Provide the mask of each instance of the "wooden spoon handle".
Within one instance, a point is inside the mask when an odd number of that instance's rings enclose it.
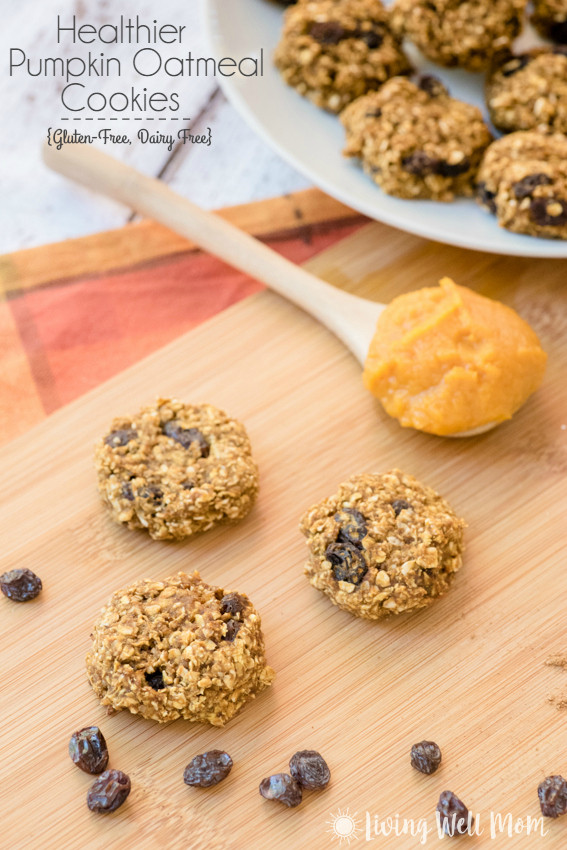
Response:
[[[281,256],[259,241],[211,213],[205,211],[176,193],[159,180],[148,177],[89,145],[65,145],[59,150],[46,144],[43,151],[44,162],[53,170],[103,195],[125,204],[134,210],[161,223],[264,284],[311,314],[337,335],[353,352],[360,362],[364,361],[377,318],[383,306],[338,290]]]

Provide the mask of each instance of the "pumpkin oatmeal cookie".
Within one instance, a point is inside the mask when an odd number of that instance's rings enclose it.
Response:
[[[334,604],[358,617],[376,620],[388,615],[414,611],[426,607],[448,590],[462,562],[461,556],[464,521],[456,516],[446,501],[432,489],[399,470],[387,473],[355,475],[340,486],[338,492],[308,510],[301,520],[300,529],[306,537],[310,555],[305,572],[311,584],[329,597]]]
[[[154,539],[181,539],[210,528],[221,521],[242,519],[252,508],[258,489],[258,470],[252,458],[250,442],[243,425],[212,405],[190,405],[176,400],[158,399],[155,405],[143,408],[137,415],[115,418],[108,433],[97,445],[95,455],[99,490],[114,519],[130,528],[146,529]]]
[[[392,78],[379,91],[370,93],[350,104],[342,113],[341,119],[346,131],[345,156],[360,158],[364,169],[387,194],[407,199],[431,199],[450,202],[457,195],[472,195],[474,178],[483,153],[492,138],[479,110],[471,105],[452,98],[439,80],[431,76],[423,76],[415,83],[403,77]]]
[[[163,581],[141,580],[113,594],[94,627],[92,648],[85,659],[89,680],[101,703],[116,710],[126,709],[145,718],[163,722],[180,718],[222,726],[236,714],[243,705],[272,682],[276,674],[266,663],[260,616],[246,595],[208,586],[196,572],[191,575],[180,573]]]
[[[392,35],[388,22],[388,13],[379,0],[304,0],[286,11],[282,37],[275,53],[275,63],[287,83],[321,108],[337,113],[353,100],[371,90],[376,89],[392,76],[411,72],[411,67],[401,48],[400,40]]]
[[[567,138],[560,134],[542,134],[534,131],[528,132],[518,131],[497,140],[487,150],[478,173],[477,198],[481,205],[496,216],[501,226],[514,232],[546,238],[567,239]]]
[[[526,0],[395,0],[391,13],[391,27],[399,37],[406,36],[433,62],[448,67],[458,66],[471,71],[478,71],[487,67],[494,53],[510,44],[521,32]]]
[[[562,44],[567,44],[567,0],[533,0],[533,12],[531,20],[538,31],[545,37],[555,42]]]
[[[511,131],[536,129],[543,132],[549,131],[567,133],[567,47],[538,48],[519,55],[510,54],[501,56],[492,70],[486,86],[486,100],[492,121],[497,128],[506,133]]]

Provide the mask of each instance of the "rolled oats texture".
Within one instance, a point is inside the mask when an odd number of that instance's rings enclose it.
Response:
[[[535,131],[518,131],[498,139],[487,149],[478,173],[477,196],[479,203],[496,216],[501,226],[514,232],[546,238],[567,239],[567,137],[561,134],[542,134]]]
[[[360,98],[346,108],[340,117],[346,132],[345,156],[359,158],[366,173],[388,194],[407,199],[428,199],[450,202],[457,195],[472,196],[474,180],[482,155],[492,138],[480,112],[476,107],[450,97],[444,86],[429,76],[415,82],[402,77],[396,77],[385,84],[380,90]]]
[[[393,35],[389,27],[389,15],[380,0],[304,0],[286,11],[281,39],[275,51],[275,63],[286,83],[323,109],[337,113],[353,100],[371,90],[376,89],[392,76],[410,72],[411,66],[401,47],[400,39]]]
[[[244,426],[221,410],[209,404],[186,404],[177,400],[159,398],[155,404],[144,408],[134,415],[115,418],[106,436],[96,445],[95,460],[100,494],[114,520],[132,529],[145,529],[155,539],[181,539],[211,528],[219,522],[240,520],[250,512],[258,491],[258,469],[252,457],[251,445]]]
[[[270,684],[276,675],[266,661],[260,616],[246,595],[208,586],[195,571],[192,575],[180,573],[162,581],[142,580],[114,593],[96,621],[92,634],[93,643],[86,660],[88,678],[101,703],[116,710],[126,709],[145,718],[163,722],[180,718],[222,726],[236,714],[242,706]]]
[[[394,614],[416,611],[427,606],[448,591],[462,563],[463,533],[465,524],[440,495],[411,476],[396,469],[387,473],[354,475],[341,485],[336,493],[310,508],[301,519],[300,528],[306,539],[309,555],[305,570],[308,581],[339,607],[358,617],[375,620]],[[361,513],[366,521],[367,533],[360,544],[360,553],[367,569],[360,584],[336,579],[333,565],[327,556],[328,548],[341,540],[341,516],[351,508]],[[402,501],[410,506],[398,510],[393,505]]]

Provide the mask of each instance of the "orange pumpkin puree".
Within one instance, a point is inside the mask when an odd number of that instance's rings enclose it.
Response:
[[[437,435],[452,435],[509,419],[542,382],[547,358],[534,331],[513,309],[456,284],[450,278],[443,278],[439,287],[425,288],[395,298],[380,316],[364,368],[364,384],[382,403],[387,413],[400,421],[401,425]]]

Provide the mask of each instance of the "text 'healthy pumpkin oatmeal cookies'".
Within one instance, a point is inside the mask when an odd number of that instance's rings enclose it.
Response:
[[[176,400],[158,399],[156,404],[144,408],[133,417],[125,416],[114,420],[108,433],[97,445],[95,455],[99,489],[115,520],[134,529],[146,529],[154,539],[182,539],[196,532],[205,531],[221,521],[242,519],[252,508],[258,489],[258,470],[252,458],[250,441],[243,425],[212,405],[190,405]]]
[[[222,726],[236,714],[243,705],[272,682],[276,674],[266,663],[260,616],[246,595],[208,586],[195,571],[192,575],[180,573],[163,581],[141,580],[113,594],[94,627],[92,648],[86,659],[88,677],[100,702],[117,710],[126,709],[145,718],[163,722],[180,718]]]
[[[477,71],[486,68],[495,52],[511,43],[522,31],[522,19],[527,0],[395,0],[391,13],[391,27],[397,35],[407,37],[433,62],[448,67],[458,66],[471,71]]]
[[[461,556],[464,521],[456,516],[446,501],[432,489],[398,470],[387,473],[355,475],[340,486],[338,492],[311,508],[302,518],[300,527],[307,540],[310,556],[305,572],[311,584],[328,596],[335,605],[361,618],[379,619],[389,614],[415,611],[425,607],[448,590],[462,562]]]
[[[507,54],[500,57],[493,67],[486,86],[486,101],[494,125],[503,132],[536,129],[543,132],[554,132],[567,133],[567,47],[557,47],[548,49],[538,48],[519,55]]]
[[[379,90],[356,100],[343,111],[341,119],[346,131],[345,157],[360,157],[364,169],[386,193],[406,199],[431,199],[450,202],[457,195],[472,195],[474,178],[483,153],[492,138],[479,110],[474,106],[451,98],[442,83],[432,76],[424,76],[416,83],[400,76],[390,80]]]
[[[567,137],[560,134],[545,134],[519,131],[497,140],[487,149],[478,174],[477,199],[484,208],[495,214],[501,226],[515,232],[547,238],[567,239]]]
[[[282,37],[275,53],[275,63],[287,83],[322,108],[337,113],[353,100],[371,90],[376,89],[390,77],[410,72],[411,67],[401,48],[399,39],[393,36],[388,26],[388,14],[380,0],[304,0],[286,11]]]
[[[535,27],[543,36],[561,44],[567,44],[567,0],[534,0],[533,5],[533,12],[531,20]]]

